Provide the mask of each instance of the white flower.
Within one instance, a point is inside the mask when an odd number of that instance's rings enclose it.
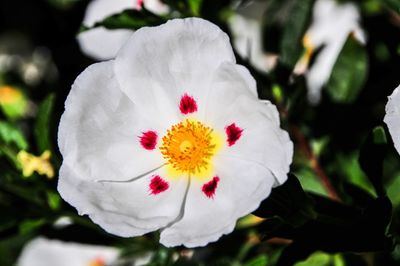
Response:
[[[276,65],[278,57],[273,54],[265,52],[263,48],[263,36],[262,31],[263,17],[268,5],[268,1],[251,1],[236,9],[234,14],[229,18],[228,23],[233,36],[233,45],[238,54],[244,59],[249,60],[250,64],[258,70],[264,72],[268,72]]]
[[[202,246],[232,231],[237,219],[255,210],[261,201],[269,195],[272,186],[285,182],[292,158],[293,146],[286,132],[280,129],[278,113],[274,105],[267,101],[261,102],[257,99],[256,82],[243,66],[237,65],[227,35],[212,23],[196,18],[172,20],[158,27],[145,27],[135,32],[113,60],[92,65],[77,78],[67,99],[59,128],[59,146],[64,159],[60,172],[58,190],[63,198],[110,233],[126,237],[137,236],[162,228],[160,242],[166,246],[186,245],[187,247]]]
[[[388,98],[388,101],[386,105],[386,114],[384,118],[384,122],[387,124],[389,131],[394,143],[394,145],[399,154],[400,154],[400,96],[399,92],[400,88],[400,84]]]
[[[17,265],[20,266],[93,266],[104,266],[116,261],[119,255],[119,251],[115,248],[109,247],[75,243],[71,242],[64,242],[57,240],[50,240],[45,238],[39,237],[28,243],[24,248],[18,260]]]
[[[340,4],[333,0],[318,0],[315,4],[313,11],[313,17],[311,26],[307,31],[303,41],[304,46],[306,50],[305,56],[300,60],[295,69],[295,73],[300,74],[307,68],[311,54],[319,47],[324,46],[317,56],[313,65],[305,75],[308,88],[308,97],[310,102],[316,105],[320,100],[322,87],[326,84],[330,77],[334,65],[350,33],[353,33],[355,37],[360,43],[365,44],[366,38],[364,33],[359,24],[360,18],[359,10],[355,4],[351,3],[344,3]]]
[[[81,33],[76,37],[83,52],[89,56],[99,60],[105,60],[114,58],[120,48],[129,38],[132,34],[133,31],[128,29],[120,29],[110,30],[103,27],[98,27]],[[94,0],[88,5],[83,22],[83,25],[90,27],[96,23],[101,21],[107,17],[127,9],[140,9],[143,3],[145,8],[156,14],[162,15],[169,12],[168,6],[160,2],[160,0]]]

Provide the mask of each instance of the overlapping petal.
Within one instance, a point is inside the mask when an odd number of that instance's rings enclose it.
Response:
[[[183,244],[188,247],[203,246],[210,242],[214,242],[224,234],[230,233],[234,228],[237,219],[247,214],[256,209],[262,200],[268,196],[273,185],[274,181],[274,177],[270,171],[264,166],[241,159],[221,156],[216,160],[216,171],[220,180],[217,187],[215,194],[212,198],[206,197],[201,189],[202,183],[195,179],[191,180],[190,188],[187,196],[182,219],[162,231],[160,238],[160,242],[166,246],[175,246]]]
[[[205,121],[221,131],[229,124],[235,123],[243,129],[243,136],[236,144],[222,152],[228,156],[234,156],[249,161],[264,165],[273,173],[280,185],[286,180],[293,154],[293,145],[286,131],[280,129],[280,124],[278,112],[275,107],[269,101],[261,102],[254,94],[254,80],[249,73],[244,71],[237,65],[226,63],[217,70],[212,83],[213,90],[211,90],[207,104],[207,114]]]
[[[80,175],[76,172],[72,166],[63,164],[60,170],[60,180],[58,189],[62,197],[68,202],[77,208],[78,212],[82,215],[87,214],[93,221],[101,226],[110,233],[126,237],[142,235],[149,232],[162,228],[180,218],[183,201],[187,190],[188,180],[186,177],[178,177],[170,184],[169,189],[157,195],[152,195],[150,188],[151,179],[156,175],[164,176],[165,172],[161,169],[152,172],[133,180],[126,180],[126,182],[114,182],[107,180],[100,180],[92,182],[86,180],[86,176]]]
[[[126,180],[163,165],[162,157],[157,153],[145,151],[140,144],[139,138],[143,130],[154,130],[159,131],[163,130],[156,119],[149,120],[146,113],[139,110],[120,90],[113,72],[113,61],[108,61],[90,66],[77,78],[67,99],[65,105],[66,110],[61,119],[58,137],[60,150],[66,163],[72,166],[89,180]],[[139,157],[144,161],[138,161]]]
[[[178,107],[182,94],[188,93],[198,101],[199,113],[204,112],[205,100],[210,89],[210,82],[214,71],[224,62],[235,62],[234,54],[230,45],[228,36],[216,26],[202,19],[196,18],[189,18],[184,20],[171,20],[161,26],[153,28],[147,27],[142,28],[136,32],[121,50],[116,59],[115,71],[122,90],[136,103],[139,108],[148,109],[149,115],[158,116],[169,119],[174,115],[175,123],[179,121],[180,115]]]
[[[60,179],[58,189],[62,197],[78,209],[81,214],[87,214],[96,222],[100,224],[107,230],[116,234],[128,236],[133,234],[137,235],[154,230],[166,225],[179,215],[181,204],[186,187],[184,178],[172,187],[170,191],[156,197],[150,197],[148,180],[164,162],[159,153],[143,149],[138,138],[144,128],[162,131],[155,120],[148,120],[146,114],[136,109],[135,105],[121,92],[115,80],[113,72],[113,61],[92,65],[79,76],[74,84],[66,102],[66,109],[61,121],[59,131],[59,146],[64,159],[60,172]],[[174,198],[170,201],[162,201],[171,193],[176,193]],[[146,210],[147,216],[140,215],[140,210]],[[151,207],[151,212],[146,206]]]

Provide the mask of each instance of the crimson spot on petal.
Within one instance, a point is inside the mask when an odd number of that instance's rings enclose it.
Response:
[[[153,150],[155,147],[157,143],[157,133],[154,131],[149,131],[141,133],[143,134],[140,137],[140,143],[142,146],[144,148],[148,150]]]
[[[137,0],[136,3],[137,1],[137,6],[140,8],[142,8],[144,3],[143,4],[143,0]]]
[[[212,180],[206,183],[202,186],[202,192],[209,198],[213,198],[215,194],[216,189],[218,185],[219,180],[220,180],[218,176],[214,176]]]
[[[187,114],[192,113],[197,111],[197,104],[193,97],[188,95],[189,94],[184,94],[181,99],[180,102],[179,108],[182,114]]]
[[[225,129],[227,137],[227,141],[229,145],[230,146],[234,145],[239,138],[241,137],[243,130],[235,125],[235,123],[232,123],[232,124],[226,127]]]
[[[167,190],[169,187],[169,185],[167,181],[163,180],[160,176],[156,175],[151,179],[149,187],[152,195],[156,195]]]

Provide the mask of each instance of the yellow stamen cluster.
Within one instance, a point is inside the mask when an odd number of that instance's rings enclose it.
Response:
[[[51,151],[46,151],[40,156],[35,156],[25,151],[20,151],[17,156],[17,158],[20,163],[22,167],[22,172],[24,177],[28,177],[32,175],[35,171],[41,175],[45,175],[49,178],[55,177],[54,176],[54,170],[50,162]]]
[[[216,145],[213,141],[212,132],[214,131],[210,128],[197,121],[191,121],[187,119],[187,120],[172,126],[167,132],[167,133],[162,139],[162,144],[160,150],[167,162],[176,170],[180,172],[185,172],[191,174],[197,174],[204,170],[208,170],[210,159],[214,154]]]

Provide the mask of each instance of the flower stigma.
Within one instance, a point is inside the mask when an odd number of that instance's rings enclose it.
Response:
[[[212,172],[212,168],[211,159],[219,149],[222,143],[221,139],[217,133],[211,128],[198,121],[190,119],[183,120],[184,121],[174,125],[170,128],[162,139],[162,143],[160,150],[164,158],[167,162],[169,174],[173,176],[179,176],[183,173],[198,177],[209,177]]]

